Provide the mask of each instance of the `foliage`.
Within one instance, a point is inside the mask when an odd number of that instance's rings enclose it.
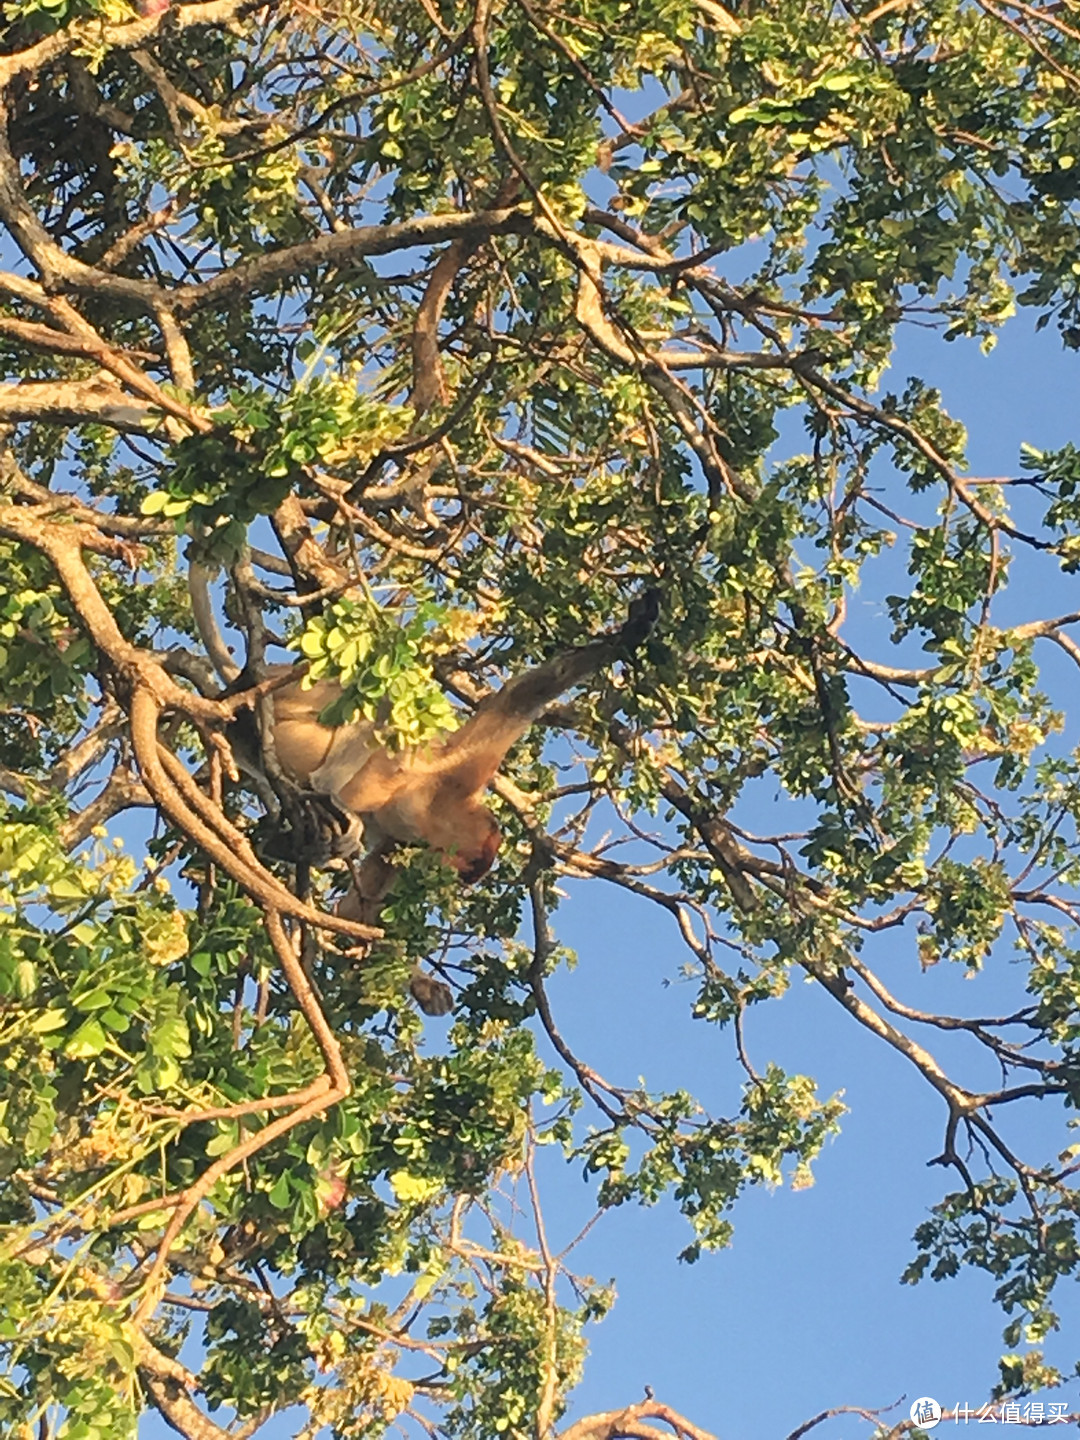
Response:
[[[686,1260],[730,1242],[734,1204],[749,1186],[805,1185],[844,1108],[806,1076],[754,1065],[752,1013],[805,977],[913,1066],[940,1097],[949,1192],[917,1231],[909,1280],[985,1270],[1008,1319],[998,1393],[1014,1397],[1060,1380],[1039,1347],[1056,1326],[1055,1286],[1080,1268],[1074,1157],[1006,1143],[997,1117],[1080,1102],[1080,761],[1038,667],[1047,642],[1077,665],[1076,617],[1029,610],[1080,563],[1080,455],[1026,445],[1016,477],[972,478],[965,431],[928,378],[886,376],[898,334],[911,322],[988,349],[1018,306],[1080,349],[1080,39],[1068,6],[763,0],[331,0],[261,8],[240,0],[10,0],[0,35],[0,210],[11,266],[0,278],[0,791],[0,1427],[14,1436],[122,1437],[149,1408],[193,1440],[252,1433],[280,1409],[302,1406],[306,1433],[553,1436],[610,1293],[572,1275],[544,1228],[535,1177],[540,1146],[560,1147],[605,1208],[671,1197],[688,1221]],[[376,940],[333,913],[349,875],[275,859],[265,790],[231,769],[232,671],[291,660],[343,685],[324,720],[371,722],[389,749],[429,744],[513,673],[619,623],[646,588],[663,596],[656,632],[516,746],[495,789],[504,842],[497,870],[469,890],[422,848],[399,849]],[[545,977],[572,959],[551,932],[560,876],[590,879],[621,907],[662,906],[685,953],[691,1019],[729,1038],[743,1088],[729,1115],[598,1072],[563,1041]],[[957,1029],[1001,1068],[996,1091],[943,1069],[922,1038]],[[974,980],[970,1013],[940,1015],[918,1002],[922,972],[955,962]],[[416,1012],[407,985],[418,961],[452,984],[457,1008],[446,1032]],[[1012,1013],[985,1019],[978,979],[1011,959],[1024,967]],[[211,597],[238,661],[202,615],[188,569],[217,574]],[[878,974],[882,934],[910,942],[898,993]],[[867,626],[849,603],[862,586],[887,620]],[[620,1423],[671,1421],[650,1398]]]
[[[432,739],[441,728],[453,727],[453,710],[422,657],[432,646],[434,628],[449,619],[443,607],[421,601],[407,617],[369,600],[342,599],[327,607],[325,614],[314,616],[296,642],[296,648],[310,663],[303,683],[307,686],[328,675],[339,681],[344,693],[323,715],[327,723],[342,723],[357,717],[376,723],[383,742],[395,748],[399,742],[418,744]]]

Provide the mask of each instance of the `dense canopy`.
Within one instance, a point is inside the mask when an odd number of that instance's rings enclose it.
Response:
[[[584,1326],[610,1303],[545,1237],[533,1159],[538,1145],[562,1145],[603,1208],[673,1195],[687,1218],[686,1258],[730,1240],[732,1207],[748,1185],[802,1184],[844,1110],[808,1077],[758,1065],[743,1018],[808,977],[940,1095],[940,1205],[918,1230],[909,1279],[982,1267],[1007,1315],[1002,1395],[1054,1383],[1037,1343],[1055,1324],[1053,1286],[1080,1264],[1069,1110],[1080,1098],[1080,768],[1059,696],[1039,682],[1047,654],[1080,667],[1079,615],[1053,603],[1080,566],[1080,450],[1027,450],[1008,477],[970,474],[962,419],[945,413],[932,374],[909,380],[888,364],[905,325],[988,347],[1019,305],[1080,349],[1080,7],[1075,0],[738,0],[144,0],[7,0],[0,38],[0,788],[0,1428],[13,1436],[89,1440],[126,1435],[148,1408],[192,1440],[254,1435],[277,1410],[302,1406],[306,1435],[552,1436],[584,1359]],[[270,666],[289,661],[344,684],[344,707],[398,754],[432,745],[511,676],[615,627],[649,593],[660,608],[650,636],[550,709],[503,765],[490,797],[505,836],[496,868],[468,887],[426,846],[399,846],[376,934],[334,911],[350,870],[301,862],[280,844],[282,787],[236,769],[228,736]],[[632,940],[638,906],[662,906],[673,938],[656,980],[685,971],[691,1016],[743,1080],[741,1108],[707,1116],[689,1094],[643,1091],[632,1036],[621,1073],[604,1075],[566,1043],[544,979],[559,964],[558,905],[564,878],[587,879]],[[940,1014],[920,1007],[920,966],[997,967],[1023,964],[1013,1012]],[[628,1394],[626,1413],[576,1420],[566,1438],[655,1435],[673,1412]],[[1057,1145],[1017,1149],[1015,1114],[1045,1098],[1062,1116]],[[408,984],[418,962],[454,992],[450,1023],[420,1014]],[[967,1032],[973,1066],[945,1070],[933,1051],[940,1030]],[[885,982],[877,963],[883,931],[909,960]]]

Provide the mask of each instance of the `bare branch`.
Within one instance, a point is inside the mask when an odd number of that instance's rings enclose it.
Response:
[[[195,1379],[187,1369],[151,1344],[145,1337],[140,1337],[137,1348],[137,1360],[140,1377],[153,1403],[170,1426],[188,1440],[233,1440],[233,1432],[218,1426],[203,1413],[191,1398],[189,1391],[195,1386]]]
[[[152,806],[154,802],[150,792],[130,771],[125,764],[117,767],[95,799],[63,823],[58,832],[59,843],[66,849],[72,849],[86,840],[97,827],[103,825],[114,816],[129,808]]]

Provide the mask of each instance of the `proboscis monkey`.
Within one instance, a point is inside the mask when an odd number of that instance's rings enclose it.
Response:
[[[321,798],[334,832],[330,852],[349,858],[363,846],[366,856],[356,875],[357,887],[341,904],[341,914],[372,920],[394,876],[386,857],[395,844],[422,842],[435,849],[468,885],[477,882],[492,866],[502,838],[499,827],[482,796],[510,748],[554,700],[610,663],[631,653],[645,640],[658,614],[658,594],[650,589],[632,602],[625,624],[578,647],[563,652],[509,681],[502,689],[485,698],[461,728],[443,738],[411,749],[391,750],[378,741],[376,725],[363,719],[329,726],[319,718],[343,693],[336,682],[323,679],[304,689],[301,677],[288,682],[288,666],[266,678],[283,680],[272,689],[273,747],[277,767],[295,784]],[[451,1001],[449,989],[419,972],[412,993],[427,1013],[444,1014]],[[233,746],[244,769],[253,769],[251,722],[238,724]]]
[[[411,749],[392,751],[377,743],[374,724],[359,720],[332,728],[318,718],[342,693],[333,681],[319,681],[306,690],[299,679],[274,691],[274,747],[279,765],[298,783],[332,799],[344,812],[358,820],[368,852],[379,851],[391,842],[424,842],[440,853],[466,884],[475,883],[490,869],[502,840],[498,825],[482,796],[510,748],[554,700],[612,661],[629,654],[642,643],[657,618],[657,594],[651,590],[632,603],[626,622],[618,629],[558,655],[509,681],[502,689],[485,698],[461,728],[442,739]],[[339,846],[339,854],[357,847],[359,836],[353,833]]]

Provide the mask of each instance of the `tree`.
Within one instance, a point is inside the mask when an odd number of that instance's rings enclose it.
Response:
[[[755,1068],[742,1019],[806,975],[940,1095],[944,1139],[927,1138],[946,1183],[906,1278],[986,1269],[1008,1318],[999,1394],[1020,1396],[1058,1380],[1031,1342],[1054,1328],[1053,1287],[1079,1265],[1074,1156],[1018,1152],[998,1121],[1042,1099],[1080,1101],[1077,823],[1080,768],[1037,669],[1047,642],[1080,665],[1079,612],[1002,626],[1000,597],[1013,566],[1032,596],[1048,575],[1080,569],[1080,451],[1027,452],[1017,477],[972,478],[962,429],[927,381],[883,381],[898,328],[913,321],[990,346],[1018,302],[1080,349],[1080,36],[1070,4],[765,0],[329,0],[283,6],[237,0],[7,0],[0,63],[0,219],[4,223],[0,653],[3,919],[0,929],[1,1417],[7,1433],[87,1439],[125,1434],[148,1406],[191,1440],[246,1434],[291,1404],[340,1437],[381,1433],[392,1421],[458,1437],[553,1435],[606,1292],[573,1280],[543,1228],[533,1162],[537,1145],[561,1144],[594,1179],[600,1209],[674,1193],[689,1222],[687,1259],[728,1242],[733,1204],[748,1186],[805,1183],[843,1111],[805,1076]],[[229,739],[243,715],[266,715],[267,665],[290,659],[345,687],[335,718],[366,718],[389,750],[429,745],[514,673],[618,624],[645,590],[660,594],[660,620],[643,646],[551,709],[513,753],[493,787],[505,838],[496,871],[469,889],[425,847],[401,847],[375,928],[336,913],[349,869],[315,865],[286,822],[305,806],[266,744],[262,781],[237,771]],[[566,874],[663,908],[685,943],[696,1020],[727,1032],[746,1075],[740,1112],[706,1117],[686,1093],[652,1094],[597,1071],[563,1041],[544,979],[564,959],[551,918]],[[874,966],[875,935],[897,929],[921,966],[1027,964],[1025,1001],[1004,1016],[936,1014],[892,993]],[[653,1399],[564,1429],[565,1438],[701,1433]],[[846,599],[892,555],[910,580],[888,603],[892,633],[849,623]],[[961,1030],[1001,1068],[992,1092],[938,1064],[936,1030]],[[419,961],[452,986],[456,1011],[444,1045],[408,994]],[[754,794],[783,796],[762,834]]]

